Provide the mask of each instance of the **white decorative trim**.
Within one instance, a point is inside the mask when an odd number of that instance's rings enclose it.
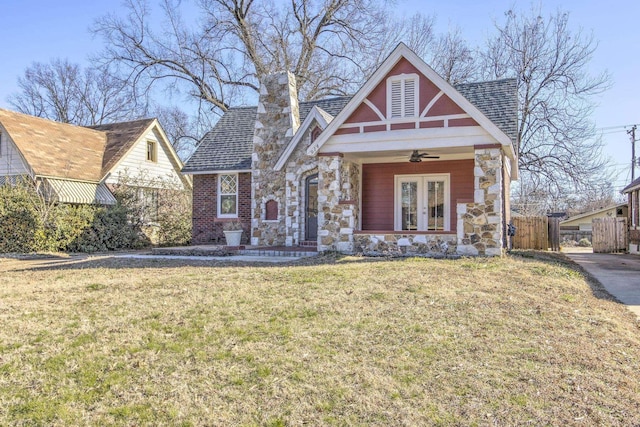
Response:
[[[323,131],[329,123],[325,117],[320,111],[319,107],[314,106],[296,132],[296,133],[287,146],[278,160],[274,168],[275,171],[281,171],[286,162],[296,147],[302,139],[302,137],[306,131],[315,121]]]
[[[365,99],[364,102],[367,106],[373,110],[380,119],[381,121],[385,121],[387,119],[386,118],[382,113],[369,99]]]
[[[494,139],[483,129],[479,126],[459,127],[416,129],[394,130],[386,132],[354,133],[334,136],[322,149],[323,152],[332,152],[340,150],[342,154],[359,152],[390,151],[443,148],[460,147],[472,147],[476,145],[496,143]]]
[[[428,104],[420,115],[420,117],[425,117],[428,112],[433,106],[442,96],[445,92],[441,91],[439,93],[434,96],[434,97]]]
[[[454,120],[472,118],[467,114],[455,114],[453,115],[444,115],[440,116],[407,118],[404,117],[372,122],[350,123],[343,124],[339,129],[360,128],[362,133],[362,128],[369,126],[386,125],[396,124],[413,123],[417,123],[415,124],[438,121],[445,121],[445,127],[448,127],[448,120]],[[426,128],[430,130],[434,128]],[[415,129],[420,129],[419,126]]]
[[[328,126],[325,130],[307,150],[307,154],[315,155],[326,142],[331,138],[335,132],[391,70],[398,62],[403,57],[416,67],[418,71],[444,92],[449,98],[467,113],[498,142],[504,146],[505,150],[511,159],[515,159],[516,155],[511,139],[452,86],[441,77],[402,42],[396,48],[386,59]]]

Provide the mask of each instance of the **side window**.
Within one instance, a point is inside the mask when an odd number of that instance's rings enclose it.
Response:
[[[222,217],[233,218],[237,217],[238,212],[237,208],[238,192],[238,174],[224,174],[219,175],[218,186],[218,217]]]
[[[157,145],[154,141],[148,140],[147,143],[146,157],[147,161],[156,162],[157,162]]]

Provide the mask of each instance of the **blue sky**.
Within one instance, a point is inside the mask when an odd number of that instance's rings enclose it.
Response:
[[[638,50],[640,43],[640,33],[637,29],[640,12],[640,2],[630,0],[601,2],[572,0],[568,1],[542,2],[543,11],[554,11],[559,8],[570,12],[570,24],[593,32],[599,46],[591,66],[594,72],[608,70],[613,77],[613,87],[597,99],[599,105],[593,117],[599,129],[604,129],[605,153],[612,158],[618,169],[616,188],[621,189],[630,179],[631,144],[623,126],[640,122],[640,109],[637,102],[640,91],[640,56]],[[6,97],[17,91],[16,80],[32,62],[45,62],[58,57],[85,64],[89,55],[101,49],[103,41],[93,38],[88,29],[96,18],[109,13],[122,12],[121,2],[112,0],[61,0],[54,2],[47,0],[4,0],[0,38],[3,42],[3,62],[0,68],[0,108],[10,108]],[[437,16],[437,31],[446,31],[449,26],[460,26],[465,37],[473,44],[481,44],[492,30],[494,20],[501,20],[504,12],[515,5],[519,9],[528,8],[531,3],[502,0],[469,0],[453,1],[397,0],[398,13],[413,14],[416,10]],[[640,168],[636,168],[636,176],[640,176]]]

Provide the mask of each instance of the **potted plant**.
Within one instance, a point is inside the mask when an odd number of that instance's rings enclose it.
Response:
[[[239,221],[231,221],[223,223],[223,233],[225,234],[226,244],[228,246],[240,246],[241,239],[243,230],[242,225]]]

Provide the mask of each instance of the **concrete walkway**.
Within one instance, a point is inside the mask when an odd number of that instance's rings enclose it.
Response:
[[[283,263],[299,260],[302,257],[296,256],[286,256],[250,255],[211,256],[204,256],[198,255],[194,256],[182,255],[159,255],[137,254],[123,254],[121,255],[113,255],[114,258],[147,259],[163,259],[205,261],[226,261],[249,262]]]
[[[630,310],[640,318],[640,256],[636,255],[622,254],[605,254],[595,253],[579,248],[567,248],[563,250],[564,254],[578,264],[599,281],[607,291],[622,303],[626,305]]]

